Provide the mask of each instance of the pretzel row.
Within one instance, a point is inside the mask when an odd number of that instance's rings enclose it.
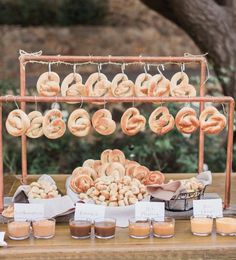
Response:
[[[206,134],[217,134],[221,132],[226,125],[226,118],[216,108],[212,106],[205,108],[198,118],[195,110],[189,107],[182,108],[177,114],[175,118],[170,114],[168,108],[162,106],[155,109],[151,114],[148,121],[150,129],[155,133],[159,135],[163,135],[173,129],[175,125],[181,133],[190,134],[196,131],[200,127]],[[56,139],[64,135],[66,128],[66,124],[63,119],[61,111],[57,109],[53,109],[46,112],[44,116],[38,111],[34,111],[28,114],[19,109],[17,109],[10,112],[6,121],[6,128],[9,134],[16,136],[21,136],[25,134],[31,138],[37,138],[43,135],[50,139]],[[116,124],[110,111],[106,109],[97,110],[90,120],[90,115],[84,109],[80,108],[72,112],[69,117],[67,125],[70,132],[74,135],[79,137],[83,137],[89,134],[92,126],[100,135],[109,135],[115,132],[116,128]],[[132,107],[126,110],[121,117],[120,125],[123,133],[129,136],[132,136],[145,129],[146,121],[145,117],[141,114],[137,108]]]
[[[112,81],[108,80],[105,74],[98,72],[91,74],[85,83],[83,85],[81,75],[77,73],[71,73],[65,77],[60,86],[60,78],[58,74],[54,72],[45,72],[38,78],[37,85],[37,90],[40,96],[57,96],[61,94],[61,96],[74,96],[105,97],[109,96],[118,97],[131,97],[135,96],[140,97],[146,96],[157,97],[166,97],[170,96],[179,97],[192,97],[196,96],[196,91],[195,87],[189,84],[189,78],[187,74],[183,72],[175,73],[169,81],[163,74],[158,74],[153,76],[147,73],[142,73],[136,78],[135,82],[130,81],[125,73],[119,73],[114,77]],[[105,102],[95,102],[94,104],[102,105]]]

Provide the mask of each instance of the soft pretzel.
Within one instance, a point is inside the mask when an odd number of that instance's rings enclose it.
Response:
[[[70,185],[71,189],[76,193],[87,192],[87,190],[91,188],[94,184],[94,183],[91,177],[90,176],[81,174],[82,175],[77,175],[71,178]]]
[[[199,126],[199,121],[197,117],[196,112],[195,110],[189,107],[184,107],[178,112],[175,119],[175,123],[178,130],[183,133],[190,134],[197,130]]]
[[[113,133],[116,129],[116,125],[115,121],[112,120],[112,116],[109,110],[105,109],[100,109],[93,114],[92,120],[92,124],[94,128],[99,134],[104,135],[109,135]]]
[[[123,178],[125,174],[125,170],[124,166],[120,163],[116,162],[113,162],[109,163],[103,164],[100,170],[100,176],[105,176],[103,175],[110,176],[111,176],[115,178],[119,179]]]
[[[83,109],[77,109],[73,111],[69,117],[68,122],[68,128],[71,133],[76,136],[81,137],[88,135],[89,132],[91,127],[90,117],[87,111]]]
[[[85,166],[81,167],[78,167],[74,169],[72,173],[72,177],[78,176],[81,175],[87,175],[93,179],[94,180],[98,177],[97,174],[97,172],[92,168]]]
[[[90,75],[85,84],[87,95],[87,96],[94,97],[105,97],[111,95],[111,83],[107,78],[105,75],[105,74],[97,72]],[[95,104],[101,105],[105,103],[103,102],[92,102]]]
[[[26,134],[28,137],[33,138],[38,138],[42,136],[43,134],[43,126],[42,128],[43,122],[43,115],[38,111],[33,111],[29,113],[28,116],[30,120],[30,127],[27,129]]]
[[[146,177],[149,173],[149,169],[147,167],[139,165],[140,166],[136,166],[134,169],[133,173],[133,177],[141,181],[142,182]]]
[[[170,94],[170,81],[163,76],[163,75],[158,74],[154,76],[151,79],[149,84],[148,95],[152,97],[168,97]]]
[[[126,74],[122,73],[119,73],[113,78],[111,87],[112,95],[115,97],[127,97],[134,96],[134,83],[130,80],[128,78]]]
[[[66,131],[66,127],[65,123],[62,118],[62,114],[60,110],[56,109],[51,109],[53,110],[49,110],[45,115],[43,121],[43,132],[46,137],[50,139],[55,139],[59,138],[64,135],[65,131]]]
[[[106,149],[108,150],[104,150],[101,154],[101,162],[103,163],[118,162],[124,165],[125,163],[125,159],[126,161],[124,153],[121,150],[117,149],[112,150],[110,149]]]
[[[196,96],[196,91],[195,87],[189,84],[189,79],[187,74],[183,72],[176,72],[172,77],[170,83],[170,88],[171,96],[182,97],[192,97]],[[181,81],[179,84],[178,82],[181,80]]]
[[[159,135],[162,135],[168,132],[173,129],[174,125],[174,117],[170,114],[168,108],[166,107],[161,107],[163,106],[159,107],[152,112],[149,118],[149,125],[151,130],[155,133]]]
[[[134,161],[130,161],[125,164],[126,175],[132,177],[133,177],[134,169],[137,167],[135,166],[140,166],[139,163],[138,163]]]
[[[6,122],[6,128],[9,134],[10,134],[13,136],[21,136],[25,134],[27,130],[30,126],[30,120],[26,113],[23,111],[19,109],[14,109],[16,110],[11,111],[8,116]]]
[[[208,134],[217,134],[221,132],[224,128],[226,125],[226,121],[227,121],[224,115],[221,114],[215,107],[211,106],[206,108],[205,108],[200,115],[199,119],[200,123],[200,126],[203,131]]]
[[[39,77],[36,85],[38,93],[42,96],[50,96],[48,97],[56,96],[58,95],[60,91],[60,87],[59,82],[60,84],[60,78],[58,74],[54,72],[46,72],[42,74]]]
[[[137,108],[132,107],[132,108],[127,109],[123,114],[121,118],[121,128],[123,132],[127,135],[132,136],[136,134],[145,128],[146,120],[144,116],[142,116]]]
[[[134,90],[135,91],[135,95],[138,97],[146,96],[148,95],[149,81],[151,80],[152,76],[150,74],[146,73],[142,73],[136,78]]]
[[[66,76],[62,82],[61,87],[61,95],[65,97],[68,96],[81,96],[79,97],[85,96],[86,93],[84,84],[82,84],[82,78],[80,74],[76,73],[70,73],[70,74]],[[70,104],[74,104],[79,102],[67,102]]]
[[[164,183],[165,179],[165,178],[164,174],[159,171],[150,171],[143,180],[142,183],[146,185],[159,184],[159,185]]]
[[[100,160],[97,160],[89,159],[85,161],[84,160],[83,167],[87,167],[91,168],[97,173],[98,173],[100,168],[102,164]]]

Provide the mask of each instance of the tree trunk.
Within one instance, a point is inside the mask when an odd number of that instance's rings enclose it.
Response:
[[[235,27],[236,23],[236,1],[232,0],[162,0],[141,0],[142,2],[182,28],[194,41],[203,53],[207,52],[209,60],[212,64],[216,74],[222,86],[224,95],[229,95],[235,98],[236,96],[236,31]]]

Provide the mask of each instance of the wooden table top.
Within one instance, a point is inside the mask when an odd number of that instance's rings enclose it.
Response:
[[[71,238],[69,232],[68,224],[57,224],[56,229],[56,236],[49,240],[43,240],[31,238],[23,241],[14,241],[7,238],[8,248],[0,248],[0,259],[31,259],[43,259],[83,259],[81,260],[94,259],[98,260],[107,258],[113,260],[124,259],[136,259],[134,260],[145,259],[155,260],[162,259],[204,259],[236,259],[236,237],[222,237],[214,233],[208,237],[201,237],[193,236],[190,231],[190,224],[189,220],[176,220],[176,234],[174,238],[167,239],[153,238],[139,240],[128,237],[128,228],[117,228],[115,239],[105,240],[94,239],[76,240]],[[222,196],[224,191],[224,174],[213,174],[213,185],[209,187],[209,192],[216,192]],[[6,178],[5,195],[12,195],[20,182],[12,176]],[[54,177],[60,189],[64,192],[64,185],[67,175],[58,175]],[[236,194],[235,189],[236,175],[232,175],[232,202],[236,203]],[[169,174],[166,179],[175,179],[188,178],[193,175],[184,174],[176,175]],[[0,224],[0,231],[6,231],[6,225]],[[29,182],[38,177],[30,176]]]

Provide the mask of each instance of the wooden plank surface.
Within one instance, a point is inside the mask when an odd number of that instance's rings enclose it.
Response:
[[[7,238],[8,248],[0,248],[0,260],[11,259],[25,259],[29,260],[36,259],[40,260],[53,259],[80,259],[84,260],[91,259],[109,259],[116,260],[121,259],[125,260],[133,259],[137,260],[142,259],[158,260],[159,259],[184,259],[236,259],[236,237],[222,237],[215,234],[215,233],[208,237],[197,237],[192,235],[190,231],[190,225],[189,220],[176,220],[176,234],[174,238],[168,239],[163,239],[153,238],[141,240],[133,239],[128,237],[128,232],[127,228],[117,228],[116,237],[107,241],[95,239],[79,240],[75,240],[70,237],[68,224],[57,224],[56,231],[56,235],[53,239],[47,240],[39,240],[31,238],[23,241],[12,241]],[[216,192],[222,195],[224,190],[224,174],[213,174],[213,185],[209,187],[208,192]],[[20,182],[12,176],[6,179],[7,183],[5,191],[5,195],[12,195]],[[59,188],[63,191],[67,175],[57,175],[54,176]],[[232,175],[232,202],[236,203],[235,187],[236,175]],[[176,179],[187,178],[191,176],[187,174],[176,175],[168,174],[166,179]],[[0,231],[6,231],[6,225],[0,224]],[[29,182],[39,177],[37,176],[29,176]]]

